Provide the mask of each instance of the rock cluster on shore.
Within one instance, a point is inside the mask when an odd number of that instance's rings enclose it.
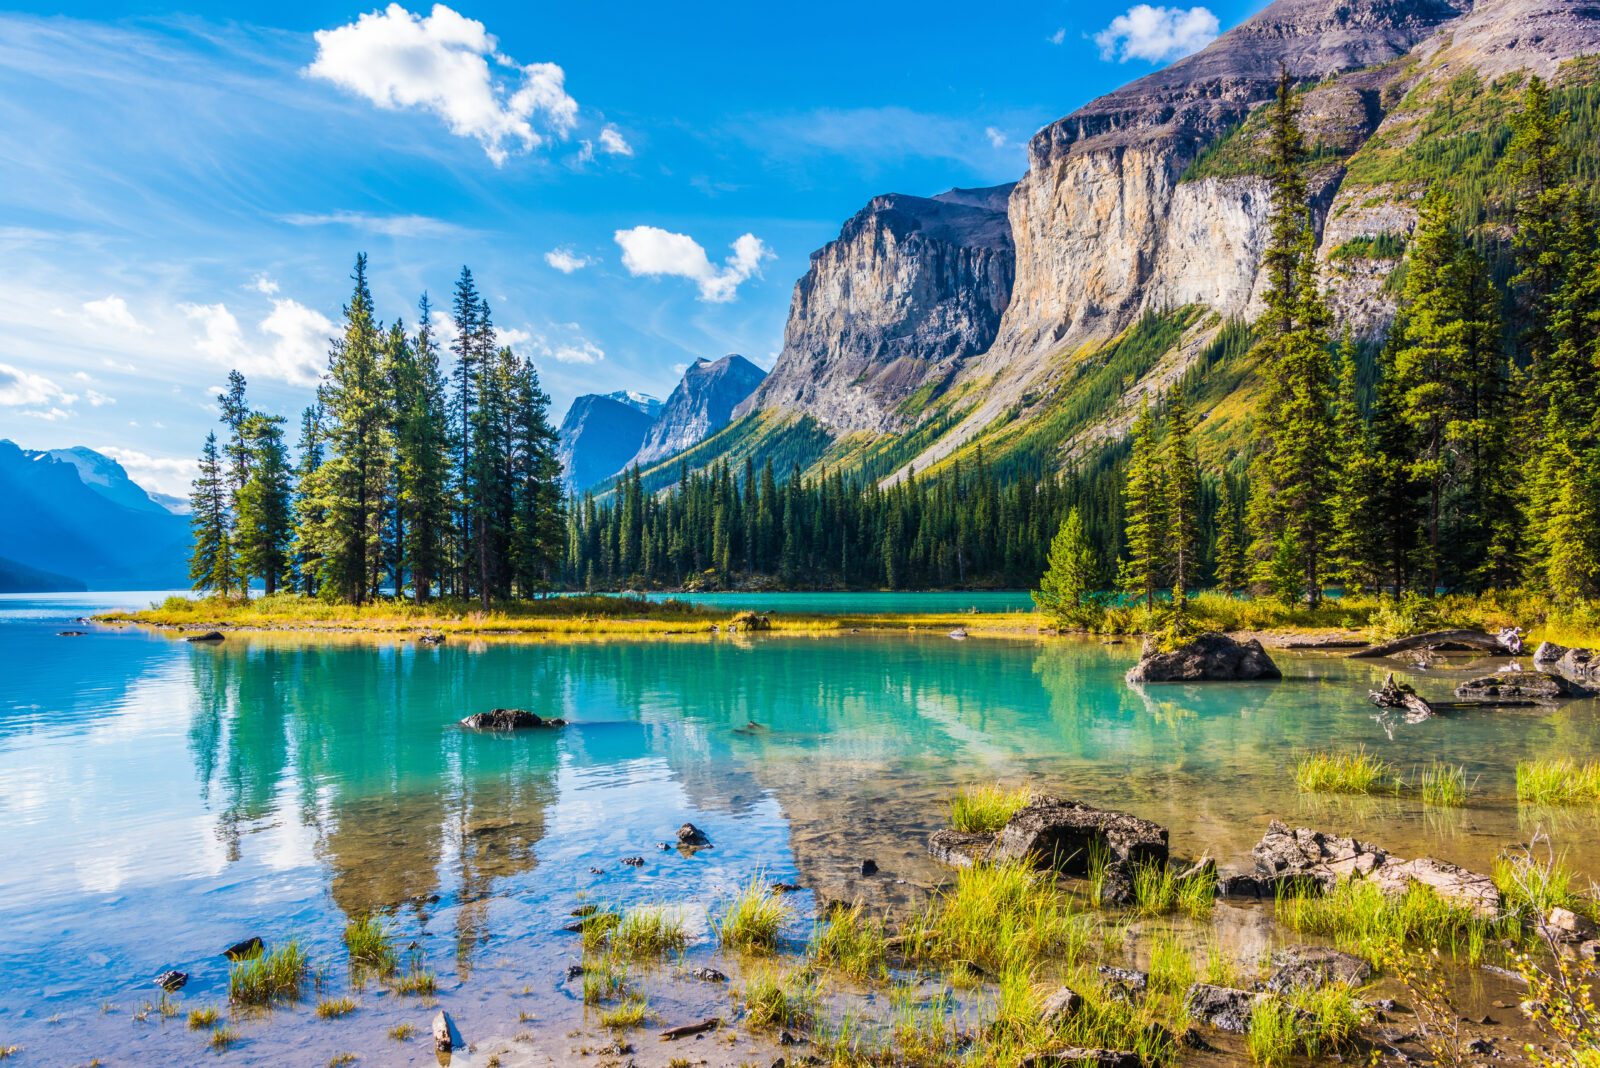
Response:
[[[1163,653],[1148,641],[1139,662],[1126,673],[1128,683],[1142,683],[1188,681],[1244,681],[1281,679],[1281,671],[1256,639],[1240,641],[1218,632],[1207,632],[1173,650]]]

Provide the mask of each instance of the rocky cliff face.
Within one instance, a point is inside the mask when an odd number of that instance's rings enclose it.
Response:
[[[645,466],[695,445],[728,423],[736,407],[753,393],[767,374],[741,355],[731,354],[715,361],[699,359],[688,368],[679,384],[668,397],[658,417],[650,427],[636,454],[623,466]]]
[[[586,394],[574,400],[558,430],[559,440],[558,455],[569,489],[581,491],[619,472],[638,451],[654,422],[649,406],[618,400],[615,395]],[[661,403],[655,400],[654,406],[658,411]]]
[[[1014,252],[1005,211],[1011,185],[986,189],[956,190],[931,198],[891,194],[877,197],[845,224],[838,238],[812,255],[809,269],[795,287],[782,351],[771,375],[738,414],[766,407],[806,413],[837,432],[895,430],[908,420],[896,408],[924,384],[942,382],[967,358],[989,349],[1011,296]]]

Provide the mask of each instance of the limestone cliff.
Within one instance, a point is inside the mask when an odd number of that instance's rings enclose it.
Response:
[[[812,255],[809,269],[795,286],[782,350],[772,373],[738,413],[771,408],[803,412],[836,432],[897,430],[907,421],[897,407],[926,383],[941,383],[965,359],[989,349],[1012,291],[1013,254],[1005,207],[1012,186],[953,191],[930,198],[891,194],[877,197],[845,224],[838,238]]]

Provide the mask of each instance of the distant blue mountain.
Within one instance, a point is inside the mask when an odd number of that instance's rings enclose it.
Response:
[[[559,429],[559,457],[568,486],[574,490],[582,490],[616,474],[641,447],[660,410],[660,402],[646,397],[654,408],[614,395],[585,394],[574,399]]]
[[[157,589],[187,587],[188,520],[165,509],[132,481],[117,462],[83,447],[45,452],[22,449],[9,440],[0,440],[0,556],[16,570],[17,581],[59,588],[64,581],[92,589]]]
[[[0,558],[0,593],[82,592],[87,588],[85,583],[79,580],[29,567],[7,559]]]

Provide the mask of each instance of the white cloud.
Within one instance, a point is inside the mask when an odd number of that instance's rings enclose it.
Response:
[[[118,330],[136,333],[150,333],[149,328],[140,323],[131,312],[125,300],[119,296],[109,295],[103,299],[83,303],[82,309],[91,319],[100,324]]]
[[[115,399],[94,389],[90,389],[86,391],[85,398],[90,405],[97,408],[117,403]]]
[[[47,409],[27,409],[19,413],[24,416],[52,422],[70,418],[73,412],[57,407],[51,407]]]
[[[608,124],[600,131],[599,140],[601,149],[609,154],[630,157],[634,155],[634,149],[614,125]]]
[[[424,18],[392,2],[385,11],[363,14],[354,23],[314,33],[319,52],[305,73],[326,80],[387,109],[419,108],[433,112],[458,136],[475,138],[497,167],[514,151],[527,152],[545,143],[548,133],[565,137],[576,123],[578,103],[565,92],[563,68],[551,63],[520,64],[498,51],[498,43],[481,22],[463,16],[440,3]]]
[[[541,354],[557,362],[572,364],[594,364],[603,360],[605,356],[604,351],[588,339],[580,337],[573,341],[551,345],[546,343],[541,346]]]
[[[269,296],[276,295],[279,291],[279,284],[264,273],[257,273],[248,286],[259,293]]]
[[[275,338],[270,353],[267,374],[296,385],[315,385],[326,365],[330,341],[335,329],[334,325],[326,316],[293,300],[275,298],[273,312],[259,324],[262,331]]]
[[[571,274],[588,266],[594,262],[591,258],[577,253],[568,247],[560,247],[549,251],[544,254],[544,259],[549,266],[565,274]]]
[[[1066,36],[1066,29],[1063,27],[1058,29],[1052,34],[1046,38],[1047,42],[1053,45],[1059,45],[1063,44]]]
[[[97,450],[122,465],[131,479],[146,489],[181,497],[187,496],[196,471],[196,461],[190,458],[156,456],[135,449],[113,446],[99,446]]]
[[[993,148],[998,149],[1002,149],[1007,146],[1008,140],[1005,134],[994,126],[990,126],[985,129],[985,134]]]
[[[300,227],[323,226],[341,226],[394,238],[417,238],[450,236],[464,232],[460,226],[437,219],[420,215],[403,215],[385,216],[346,211],[328,213],[294,213],[282,216],[284,222]],[[278,292],[274,282],[270,291],[263,289],[259,291],[270,294]]]
[[[36,373],[29,372],[8,364],[0,363],[0,406],[21,407],[36,405],[71,404],[77,399],[75,395],[65,390],[52,380]]]
[[[1100,50],[1102,59],[1124,62],[1134,58],[1156,63],[1180,58],[1198,51],[1217,38],[1220,28],[1219,19],[1208,8],[1197,6],[1186,10],[1140,3],[1115,18],[1107,28],[1096,34],[1094,39]]]
[[[712,265],[703,247],[691,237],[651,226],[637,226],[630,229],[615,231],[614,240],[622,248],[624,266],[635,276],[671,276],[687,278],[698,283],[702,301],[721,303],[734,299],[738,286],[758,273],[762,260],[773,258],[773,254],[763,242],[753,234],[744,234],[732,244],[733,251],[720,268]]]
[[[275,299],[271,313],[259,323],[260,331],[272,339],[270,347],[263,349],[250,344],[234,314],[222,303],[202,305],[183,304],[178,307],[188,318],[200,325],[201,335],[195,340],[195,348],[216,364],[239,370],[248,377],[258,376],[302,386],[316,385],[325,366],[329,341],[335,326],[319,312],[290,299]]]
[[[517,328],[497,327],[495,331],[497,344],[502,347],[518,350],[534,339],[534,335],[528,330]]]

